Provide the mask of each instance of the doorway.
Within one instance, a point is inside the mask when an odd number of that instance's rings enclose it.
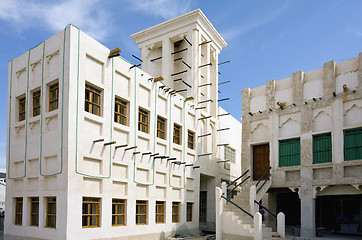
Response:
[[[266,144],[256,145],[253,146],[253,180],[255,181],[259,180],[268,169],[270,167],[269,152],[269,143]],[[263,180],[267,178],[268,174],[264,174],[266,175],[263,178]]]

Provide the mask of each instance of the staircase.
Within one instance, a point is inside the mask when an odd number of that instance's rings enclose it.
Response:
[[[233,235],[244,236],[246,240],[247,238],[254,239],[254,222],[253,218],[248,215],[228,201],[223,210],[223,232],[229,234]],[[250,211],[250,188],[252,184],[250,182],[243,186],[238,194],[233,198],[231,200],[240,207],[253,215],[255,214]],[[266,227],[263,223],[262,228],[263,239],[272,237],[272,235],[278,235],[274,232],[272,232],[272,228]],[[268,185],[267,183],[260,191],[257,196],[257,200],[261,200],[262,196],[267,190],[270,186],[270,180]],[[227,240],[227,238],[223,240]]]

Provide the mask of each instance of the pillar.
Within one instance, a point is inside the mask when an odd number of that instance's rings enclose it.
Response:
[[[312,189],[310,186],[309,188],[302,186],[302,187],[299,192],[299,196],[301,201],[301,227],[300,236],[306,238],[311,238],[316,236],[315,229],[315,199],[312,193]]]
[[[221,188],[217,187],[216,186],[215,193],[216,211],[216,240],[222,240],[222,232],[223,228],[222,223],[223,225],[222,219],[223,221],[223,215],[224,199],[221,198],[223,191]]]

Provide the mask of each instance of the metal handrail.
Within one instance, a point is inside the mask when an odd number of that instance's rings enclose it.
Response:
[[[269,179],[271,175],[270,172],[268,176],[264,181],[263,184],[257,189],[256,193],[258,193],[266,183]]]
[[[277,217],[277,215],[276,214],[272,212],[260,203],[258,201],[254,200],[254,202],[258,204],[262,209],[264,209],[272,215],[272,216]]]
[[[220,197],[224,198],[227,202],[229,202],[235,206],[240,210],[247,214],[248,215],[252,218],[254,218],[253,215],[252,215],[248,212],[236,204],[230,200],[223,196]]]
[[[231,192],[241,185],[247,180],[251,177],[249,175],[248,177],[243,180],[243,181],[238,184],[232,189],[227,192],[227,198],[229,196]]]
[[[271,167],[269,167],[260,178],[258,181],[258,182],[255,186],[257,187],[263,178],[266,174],[266,173],[270,171]]]
[[[232,185],[237,181],[240,179],[249,172],[249,169],[247,170],[239,177],[233,181],[229,184],[228,183],[227,188]]]

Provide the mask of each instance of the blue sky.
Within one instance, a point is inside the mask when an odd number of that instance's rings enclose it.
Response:
[[[323,67],[324,63],[333,60],[339,62],[356,57],[362,50],[362,1],[358,0],[247,0],[230,0],[224,1],[202,0],[49,0],[0,0],[0,168],[5,168],[6,142],[6,118],[8,61],[17,57],[61,30],[70,22],[111,49],[118,47],[122,48],[122,56],[135,64],[139,62],[130,55],[141,56],[137,46],[129,36],[134,33],[199,7],[228,43],[219,56],[219,63],[230,59],[231,63],[220,66],[219,81],[231,80],[231,83],[220,86],[220,98],[230,97],[232,99],[219,104],[240,121],[241,115],[241,89],[248,87],[253,88],[259,86],[272,79],[278,80],[291,76],[293,72],[301,70],[306,72]]]

